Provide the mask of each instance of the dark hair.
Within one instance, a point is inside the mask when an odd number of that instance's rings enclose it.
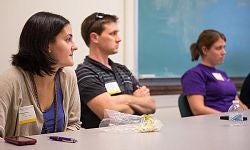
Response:
[[[15,66],[20,67],[24,70],[32,74],[36,74],[42,76],[47,74],[48,75],[55,73],[53,66],[58,62],[49,55],[48,46],[49,48],[49,43],[54,42],[56,37],[66,25],[70,23],[67,19],[59,15],[47,12],[38,12],[30,17],[25,24],[22,30],[19,41],[19,49],[18,53],[12,56],[12,65]]]
[[[118,19],[118,17],[114,15],[105,14],[103,13],[98,13],[96,12],[90,15],[91,16],[86,17],[82,23],[81,28],[81,33],[82,37],[88,47],[90,43],[90,33],[94,32],[98,34],[100,36],[104,29],[104,27],[103,25],[111,22],[115,22],[116,23]]]
[[[202,56],[204,55],[202,51],[202,47],[204,46],[208,49],[210,49],[213,44],[218,40],[221,38],[226,42],[226,38],[224,34],[218,31],[211,29],[207,29],[209,30],[205,30],[200,34],[198,39],[196,43],[191,44],[190,48],[192,59],[192,61],[196,61],[198,60],[200,55]]]

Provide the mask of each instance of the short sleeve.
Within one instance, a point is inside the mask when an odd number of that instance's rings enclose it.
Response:
[[[105,92],[107,92],[105,87],[104,82],[103,84],[98,76],[98,75],[93,72],[94,73],[88,74],[88,76],[83,77],[79,79],[78,80],[79,94],[80,92],[81,101],[85,103],[85,104],[95,97]]]
[[[205,77],[203,76],[201,72],[195,70],[189,70],[182,76],[181,81],[181,82],[183,93],[185,96],[197,94],[202,95],[206,95]]]

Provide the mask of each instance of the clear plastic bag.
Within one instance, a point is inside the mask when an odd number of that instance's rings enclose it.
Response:
[[[162,125],[161,121],[158,120],[153,117],[153,115],[142,115],[142,116],[127,114],[112,110],[110,110],[106,109],[105,112],[104,118],[101,122],[99,126],[99,128],[101,128],[106,131],[113,132],[142,132],[140,133],[148,132],[152,132],[159,131],[162,126]],[[104,127],[109,127],[107,128],[102,128]]]

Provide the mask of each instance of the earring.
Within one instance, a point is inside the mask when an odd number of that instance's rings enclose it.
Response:
[[[51,53],[51,50],[48,50],[49,53]]]

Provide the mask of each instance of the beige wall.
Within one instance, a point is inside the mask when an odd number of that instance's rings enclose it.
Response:
[[[134,22],[136,15],[134,10],[135,6],[135,0],[73,0],[75,1],[58,0],[0,0],[0,17],[1,23],[0,34],[1,32],[0,41],[1,48],[0,63],[0,74],[10,66],[11,55],[17,52],[19,36],[24,24],[30,16],[39,11],[47,11],[59,14],[67,18],[71,23],[73,30],[74,39],[78,47],[78,51],[75,52],[74,57],[75,64],[74,66],[75,68],[77,64],[82,62],[84,57],[88,54],[88,49],[85,45],[81,37],[80,32],[80,27],[81,23],[86,16],[94,12],[101,12],[118,15],[119,19],[120,35],[123,41],[120,43],[119,53],[111,57],[116,61],[128,66],[131,71],[136,72],[135,66],[136,66],[135,59],[136,55],[135,46],[135,36],[134,32],[135,28],[135,22]]]

